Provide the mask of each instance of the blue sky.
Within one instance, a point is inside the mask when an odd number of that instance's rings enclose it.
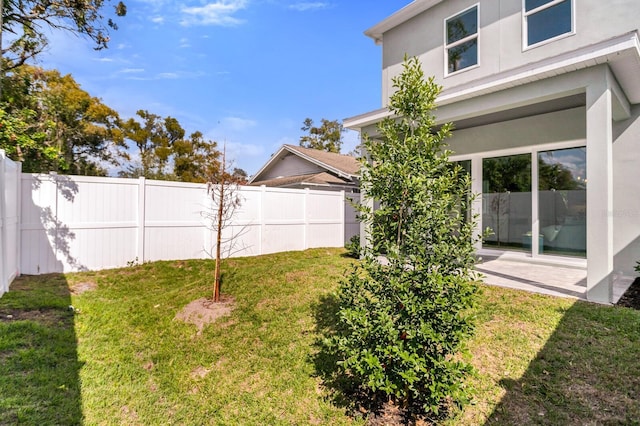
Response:
[[[72,74],[85,90],[119,112],[123,118],[132,117],[139,108],[156,114],[177,118],[188,133],[199,130],[208,138],[228,145],[227,149],[236,166],[254,174],[283,143],[297,144],[302,132],[300,128],[304,119],[343,119],[381,107],[381,48],[363,34],[365,30],[408,4],[410,0],[363,1],[351,0],[298,1],[294,0],[231,0],[203,1],[127,0],[127,17],[116,20],[120,29],[112,32],[109,50],[95,51],[89,41],[59,31],[50,36],[51,47],[39,57],[38,65]],[[349,152],[357,143],[357,135],[350,131],[345,137],[343,152]]]

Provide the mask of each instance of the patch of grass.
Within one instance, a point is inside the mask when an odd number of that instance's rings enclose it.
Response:
[[[321,380],[330,372],[332,360],[324,356],[317,344],[335,323],[336,307],[332,294],[351,260],[343,256],[344,250],[319,249],[248,258],[231,259],[224,262],[222,292],[235,298],[235,310],[197,335],[197,327],[174,320],[176,313],[193,300],[210,296],[214,262],[197,260],[155,263],[108,271],[20,278],[0,300],[0,424],[283,424],[363,424],[364,420],[348,416],[345,402]],[[475,402],[449,424],[634,424],[640,416],[640,325],[640,311],[617,307],[608,307],[486,286],[478,310],[478,332],[469,345],[477,374],[468,381],[475,391]],[[75,313],[67,308],[70,304],[80,311]],[[90,289],[83,292],[71,292],[78,288]]]
[[[70,425],[82,423],[79,373],[81,366],[77,354],[77,339],[74,328],[74,312],[69,309],[70,297],[65,277],[58,275],[44,275],[37,277],[22,277],[12,283],[10,292],[0,299],[0,425],[25,424],[54,425],[61,424]]]

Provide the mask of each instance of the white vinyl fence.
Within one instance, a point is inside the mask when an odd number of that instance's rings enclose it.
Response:
[[[19,239],[19,201],[20,193],[19,189],[21,170],[21,163],[14,162],[6,158],[4,150],[0,150],[0,296],[8,290],[10,284],[19,272],[19,260],[18,256],[20,240]]]
[[[212,207],[205,185],[138,179],[101,178],[22,174],[21,205],[22,215],[20,261],[22,273],[31,274],[102,269],[125,266],[133,262],[203,258],[210,257],[215,239],[205,215]],[[225,237],[235,235],[234,245],[225,247],[231,256],[247,256],[317,247],[341,247],[358,229],[353,210],[342,192],[254,187],[240,187],[241,204],[230,227],[225,229]]]

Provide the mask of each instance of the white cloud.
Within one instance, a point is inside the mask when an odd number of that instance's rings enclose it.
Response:
[[[165,73],[161,73],[157,74],[157,78],[160,79],[176,79],[180,77],[178,73],[172,72],[163,72]]]
[[[182,26],[201,25],[234,26],[242,24],[244,21],[233,16],[232,15],[241,10],[246,8],[247,0],[219,0],[200,7],[183,7],[182,12],[185,16],[181,22]]]
[[[126,79],[131,80],[142,81],[163,80],[172,79],[170,80],[181,79],[193,79],[201,77],[207,74],[201,71],[186,72],[182,71],[174,72],[166,72],[158,73],[153,76],[140,76],[135,74],[146,70],[143,69],[132,69],[126,73],[127,73]],[[121,70],[120,73],[124,73],[126,72]]]
[[[240,118],[241,117],[227,117],[222,120],[223,127],[227,128],[234,131],[242,131],[256,126],[257,122],[253,120]]]
[[[231,142],[227,141],[226,146],[228,154],[233,158],[238,156],[257,157],[264,155],[264,148],[260,145],[247,143],[235,142]],[[222,148],[225,142],[219,142],[219,149],[223,149]]]
[[[191,44],[190,44],[188,39],[186,38],[181,38],[179,42],[179,47],[182,48],[187,48],[191,47]]]
[[[137,73],[141,73],[145,71],[143,68],[126,68],[119,71],[121,73],[128,74]]]
[[[329,8],[330,4],[325,2],[300,2],[289,5],[289,9],[300,11],[307,11],[323,9]]]
[[[162,16],[154,16],[150,18],[151,22],[158,24],[163,24],[165,20],[166,19]]]
[[[96,60],[94,61],[103,62],[114,62],[114,59],[110,58],[97,58],[93,60]]]

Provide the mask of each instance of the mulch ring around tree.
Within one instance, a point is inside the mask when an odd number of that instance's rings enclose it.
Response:
[[[640,310],[640,277],[635,279],[635,280],[627,290],[622,296],[616,305],[635,309]]]
[[[229,296],[222,295],[220,302],[214,302],[210,299],[204,298],[198,299],[191,302],[175,315],[175,319],[187,323],[194,324],[197,329],[197,335],[201,335],[205,325],[211,324],[220,318],[229,315],[233,309],[235,300]]]

